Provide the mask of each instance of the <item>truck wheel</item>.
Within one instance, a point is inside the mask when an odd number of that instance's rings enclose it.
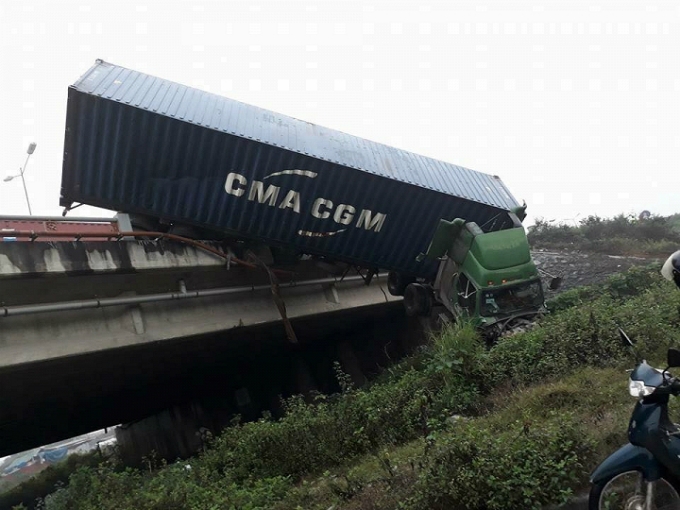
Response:
[[[404,294],[404,304],[407,315],[412,317],[420,315],[428,315],[431,309],[432,303],[430,293],[427,288],[422,285],[416,283],[407,284]]]
[[[405,276],[401,273],[395,271],[391,271],[388,273],[387,284],[388,290],[391,295],[396,296],[403,296],[405,292],[406,287],[410,284],[414,282],[414,278]]]

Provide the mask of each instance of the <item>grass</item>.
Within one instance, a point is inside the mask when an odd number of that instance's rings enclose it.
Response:
[[[279,421],[265,419],[228,428],[202,454],[186,462],[167,465],[150,461],[146,471],[133,470],[111,461],[95,467],[82,467],[70,476],[69,484],[45,498],[46,510],[167,509],[358,509],[451,509],[536,508],[564,501],[587,484],[588,474],[599,461],[625,441],[626,426],[634,401],[627,395],[625,370],[634,364],[615,331],[621,323],[653,362],[661,363],[668,345],[676,344],[680,334],[680,292],[649,270],[628,273],[584,294],[575,294],[534,330],[507,338],[488,351],[470,325],[458,325],[435,337],[427,350],[393,367],[388,375],[369,387],[356,389],[338,372],[342,394],[318,397],[311,405],[296,397],[286,402],[286,415]]]
[[[443,508],[479,508],[493,500],[490,493],[499,491],[499,487],[508,481],[502,469],[514,464],[527,464],[527,444],[536,439],[532,434],[544,431],[548,423],[558,430],[566,424],[579,440],[577,446],[581,456],[573,461],[574,475],[571,484],[556,486],[556,500],[561,500],[586,487],[587,475],[603,458],[626,441],[627,422],[634,403],[626,391],[626,373],[619,369],[599,369],[587,367],[562,380],[533,386],[509,386],[495,393],[485,401],[490,411],[483,416],[453,421],[432,437],[419,439],[397,447],[365,456],[353,463],[336,468],[318,477],[307,478],[297,486],[274,509],[300,508],[325,510],[329,508],[360,510],[398,508],[436,508],[438,504]],[[440,472],[435,469],[437,458],[471,439],[476,441],[480,437],[487,438],[486,446],[494,453],[495,462],[504,454],[506,463],[484,475],[493,480],[493,487],[484,488],[482,483],[475,483],[466,495],[453,493],[455,500],[446,499],[447,487],[441,487],[433,491],[431,486],[440,482],[450,485],[449,471]],[[502,491],[505,498],[496,502],[496,508],[508,508],[507,494]],[[519,502],[531,508],[537,498]],[[502,443],[519,444],[519,448],[508,448]],[[540,463],[550,462],[548,458],[541,457]],[[519,489],[513,486],[508,492],[515,492]],[[485,451],[482,445],[476,454]]]

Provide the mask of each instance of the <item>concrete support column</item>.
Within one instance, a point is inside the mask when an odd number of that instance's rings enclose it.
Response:
[[[367,383],[367,379],[362,370],[358,359],[350,342],[344,341],[338,344],[338,355],[343,370],[350,376],[355,387],[360,387]]]
[[[195,403],[175,406],[157,414],[133,423],[120,426],[116,428],[116,439],[120,449],[121,455],[127,463],[136,464],[144,457],[150,458],[155,451],[156,459],[164,458],[170,460],[188,457],[198,451],[202,445],[202,439],[201,432],[206,428],[201,426],[202,411],[200,405]]]
[[[310,402],[312,401],[314,392],[318,392],[318,388],[311,371],[306,361],[300,354],[294,356],[292,369],[295,383],[296,393],[303,395],[306,401]]]

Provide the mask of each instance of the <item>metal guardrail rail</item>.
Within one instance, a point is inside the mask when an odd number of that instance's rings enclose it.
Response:
[[[132,305],[155,302],[206,297],[211,297],[267,290],[271,289],[271,285],[255,285],[196,290],[188,290],[181,284],[179,291],[144,295],[113,298],[103,298],[80,300],[36,305],[0,306],[0,318],[5,317],[51,312],[67,311],[100,308],[125,305]],[[338,278],[327,278],[288,283],[278,286],[286,288],[316,285],[326,285],[363,280],[361,275]]]
[[[277,280],[280,275],[289,278],[290,282],[282,285],[290,287],[305,285],[329,284],[362,279],[368,285],[375,273],[369,271],[366,277],[360,273],[355,276],[347,276],[346,272],[340,279],[335,277],[298,282],[294,280],[295,272],[270,268],[253,255],[254,263],[236,257],[230,252],[221,250],[203,242],[174,234],[154,231],[120,231],[116,233],[90,233],[58,232],[27,230],[12,230],[10,231],[0,231],[0,239],[11,238],[23,238],[34,241],[42,237],[79,241],[84,238],[89,240],[94,238],[124,242],[125,239],[138,238],[166,239],[193,246],[221,258],[225,259],[228,265],[234,264],[254,270],[258,269],[266,272],[270,280],[270,285],[231,287],[187,291],[183,288],[178,292],[170,292],[140,296],[133,296],[121,298],[109,298],[93,299],[34,305],[0,306],[0,317],[6,317],[39,313],[98,308],[182,299],[225,295],[258,290],[271,289],[272,298],[280,313],[290,342],[297,343],[297,339],[286,313],[286,307],[279,293],[282,284]]]

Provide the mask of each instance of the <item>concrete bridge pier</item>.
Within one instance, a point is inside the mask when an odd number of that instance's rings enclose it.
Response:
[[[367,383],[367,377],[363,372],[356,354],[350,342],[346,340],[339,343],[337,351],[338,357],[342,370],[350,376],[352,382],[355,387],[361,387]]]
[[[304,397],[307,402],[311,402],[315,393],[319,391],[309,366],[305,359],[299,356],[295,356],[293,360],[292,367],[293,376],[295,380],[295,384],[296,392]]]

